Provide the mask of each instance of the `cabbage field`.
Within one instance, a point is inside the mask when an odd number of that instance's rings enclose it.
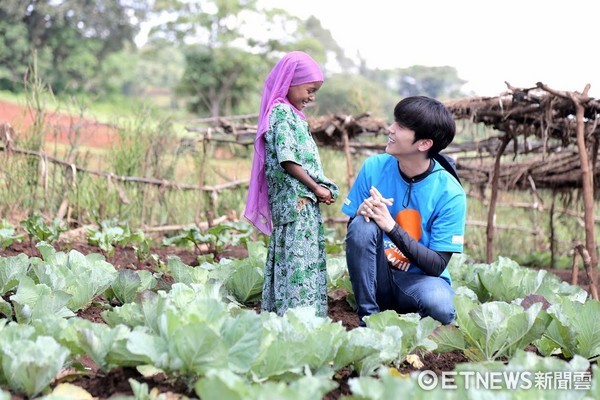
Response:
[[[492,264],[472,263],[467,256],[454,256],[449,267],[454,280],[457,317],[454,324],[443,326],[433,319],[387,311],[367,318],[367,328],[359,328],[341,244],[328,238],[329,317],[317,318],[310,309],[292,309],[283,317],[259,311],[266,243],[256,239],[250,226],[242,222],[220,224],[204,232],[193,226],[158,239],[108,221],[75,234],[31,216],[16,226],[4,221],[0,227],[0,399],[183,399],[386,399],[397,398],[484,399],[492,398],[547,399],[595,399],[600,391],[597,360],[600,355],[600,304],[579,286],[573,286],[548,271],[525,268],[502,256]]]

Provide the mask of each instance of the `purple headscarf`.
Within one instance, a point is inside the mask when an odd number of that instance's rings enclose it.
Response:
[[[307,83],[323,81],[323,74],[318,64],[306,53],[299,51],[294,51],[287,54],[276,64],[267,77],[265,81],[258,120],[257,135],[254,144],[254,155],[248,194],[244,216],[256,226],[263,233],[270,236],[272,228],[271,214],[268,199],[268,191],[265,170],[265,150],[264,135],[269,127],[269,115],[273,107],[279,103],[288,103],[301,118],[305,119],[304,114],[293,106],[286,97],[290,87]]]

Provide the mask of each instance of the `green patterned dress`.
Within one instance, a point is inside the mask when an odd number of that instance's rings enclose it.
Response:
[[[338,187],[324,175],[317,147],[308,128],[307,122],[299,117],[288,104],[277,104],[270,113],[269,129],[265,134],[265,167],[273,226],[265,268],[262,302],[262,310],[275,312],[282,316],[288,308],[307,306],[315,307],[315,314],[322,317],[327,315],[327,278],[324,230],[319,204],[315,195],[302,183],[287,173],[280,164],[285,161],[292,161],[302,166],[309,176],[318,183],[330,190],[336,199],[339,193]]]

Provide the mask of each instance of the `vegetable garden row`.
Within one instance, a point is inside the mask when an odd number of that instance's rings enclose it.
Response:
[[[348,399],[429,398],[472,399],[504,398],[537,399],[598,399],[600,380],[596,365],[600,352],[600,303],[590,299],[588,293],[542,270],[527,269],[504,257],[491,264],[474,264],[465,256],[455,256],[449,266],[455,286],[457,318],[453,325],[440,326],[439,322],[413,314],[399,315],[390,310],[367,318],[367,327],[347,330],[341,323],[315,316],[311,309],[291,309],[283,318],[270,313],[257,313],[254,306],[260,298],[266,249],[264,240],[252,240],[250,227],[242,223],[219,225],[204,232],[191,228],[162,241],[163,246],[184,246],[187,242],[198,255],[198,265],[190,266],[174,255],[165,262],[157,260],[155,269],[117,268],[107,261],[106,255],[125,244],[135,247],[140,260],[152,257],[149,238],[107,222],[87,231],[87,240],[98,246],[98,253],[82,254],[76,250],[58,251],[52,243],[61,229],[30,218],[20,224],[41,256],[15,255],[0,258],[0,398],[84,399],[94,396],[76,385],[76,378],[87,374],[79,360],[91,359],[103,375],[119,367],[136,368],[141,379],[130,379],[131,394],[116,394],[111,398],[144,399],[195,397],[206,399],[301,399],[334,398],[334,393]],[[329,290],[347,292],[347,302],[354,304],[342,247],[330,241],[328,247]],[[419,361],[429,353],[461,352],[467,360],[442,377],[420,369]],[[0,242],[4,249],[25,238],[5,221],[0,229]],[[240,259],[214,256],[227,244],[246,246],[248,257]],[[152,389],[143,379],[161,374],[177,394]],[[77,316],[90,306],[102,306],[101,323]],[[350,371],[347,394],[339,394],[340,371]],[[209,253],[200,255],[199,245],[207,246]],[[411,373],[402,373],[408,363],[413,366]]]

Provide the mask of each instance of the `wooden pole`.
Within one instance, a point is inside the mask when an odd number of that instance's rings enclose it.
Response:
[[[549,225],[550,233],[549,237],[551,257],[550,260],[550,268],[554,268],[556,263],[556,252],[555,229],[554,223],[555,215],[556,191],[554,189],[552,192],[552,200],[549,212]]]
[[[584,222],[586,238],[586,247],[589,254],[593,275],[598,265],[598,257],[596,247],[594,224],[593,176],[590,172],[590,163],[586,146],[584,119],[585,107],[582,105],[590,100],[588,93],[590,88],[590,84],[586,85],[582,94],[577,93],[556,91],[539,82],[536,86],[557,96],[569,99],[574,103],[576,110],[576,137],[582,180],[582,185],[584,208]]]
[[[577,142],[582,176],[582,180],[584,208],[584,218],[586,238],[586,247],[590,257],[592,269],[597,268],[598,264],[594,226],[594,211],[593,188],[593,176],[590,172],[590,165],[585,140],[585,132],[583,119],[585,109],[581,103],[581,99],[577,97],[573,94],[569,93],[571,98],[575,104],[576,108]],[[591,85],[587,84],[582,95],[587,99],[587,93]]]
[[[493,252],[494,224],[496,204],[498,195],[498,183],[500,172],[500,163],[501,157],[511,139],[510,135],[507,133],[503,138],[500,147],[496,155],[491,185],[492,184],[488,213],[486,235],[486,257],[487,263],[493,263]]]
[[[352,166],[352,161],[349,144],[349,138],[347,130],[343,126],[342,130],[342,134],[345,154],[347,167],[347,183],[348,191],[352,186],[354,174]]]
[[[591,259],[590,255],[582,244],[579,244],[575,247],[575,251],[579,253],[582,259],[587,277],[589,282],[590,292],[591,295],[594,300],[599,300],[598,292],[597,290],[595,276],[593,268],[591,264]]]

